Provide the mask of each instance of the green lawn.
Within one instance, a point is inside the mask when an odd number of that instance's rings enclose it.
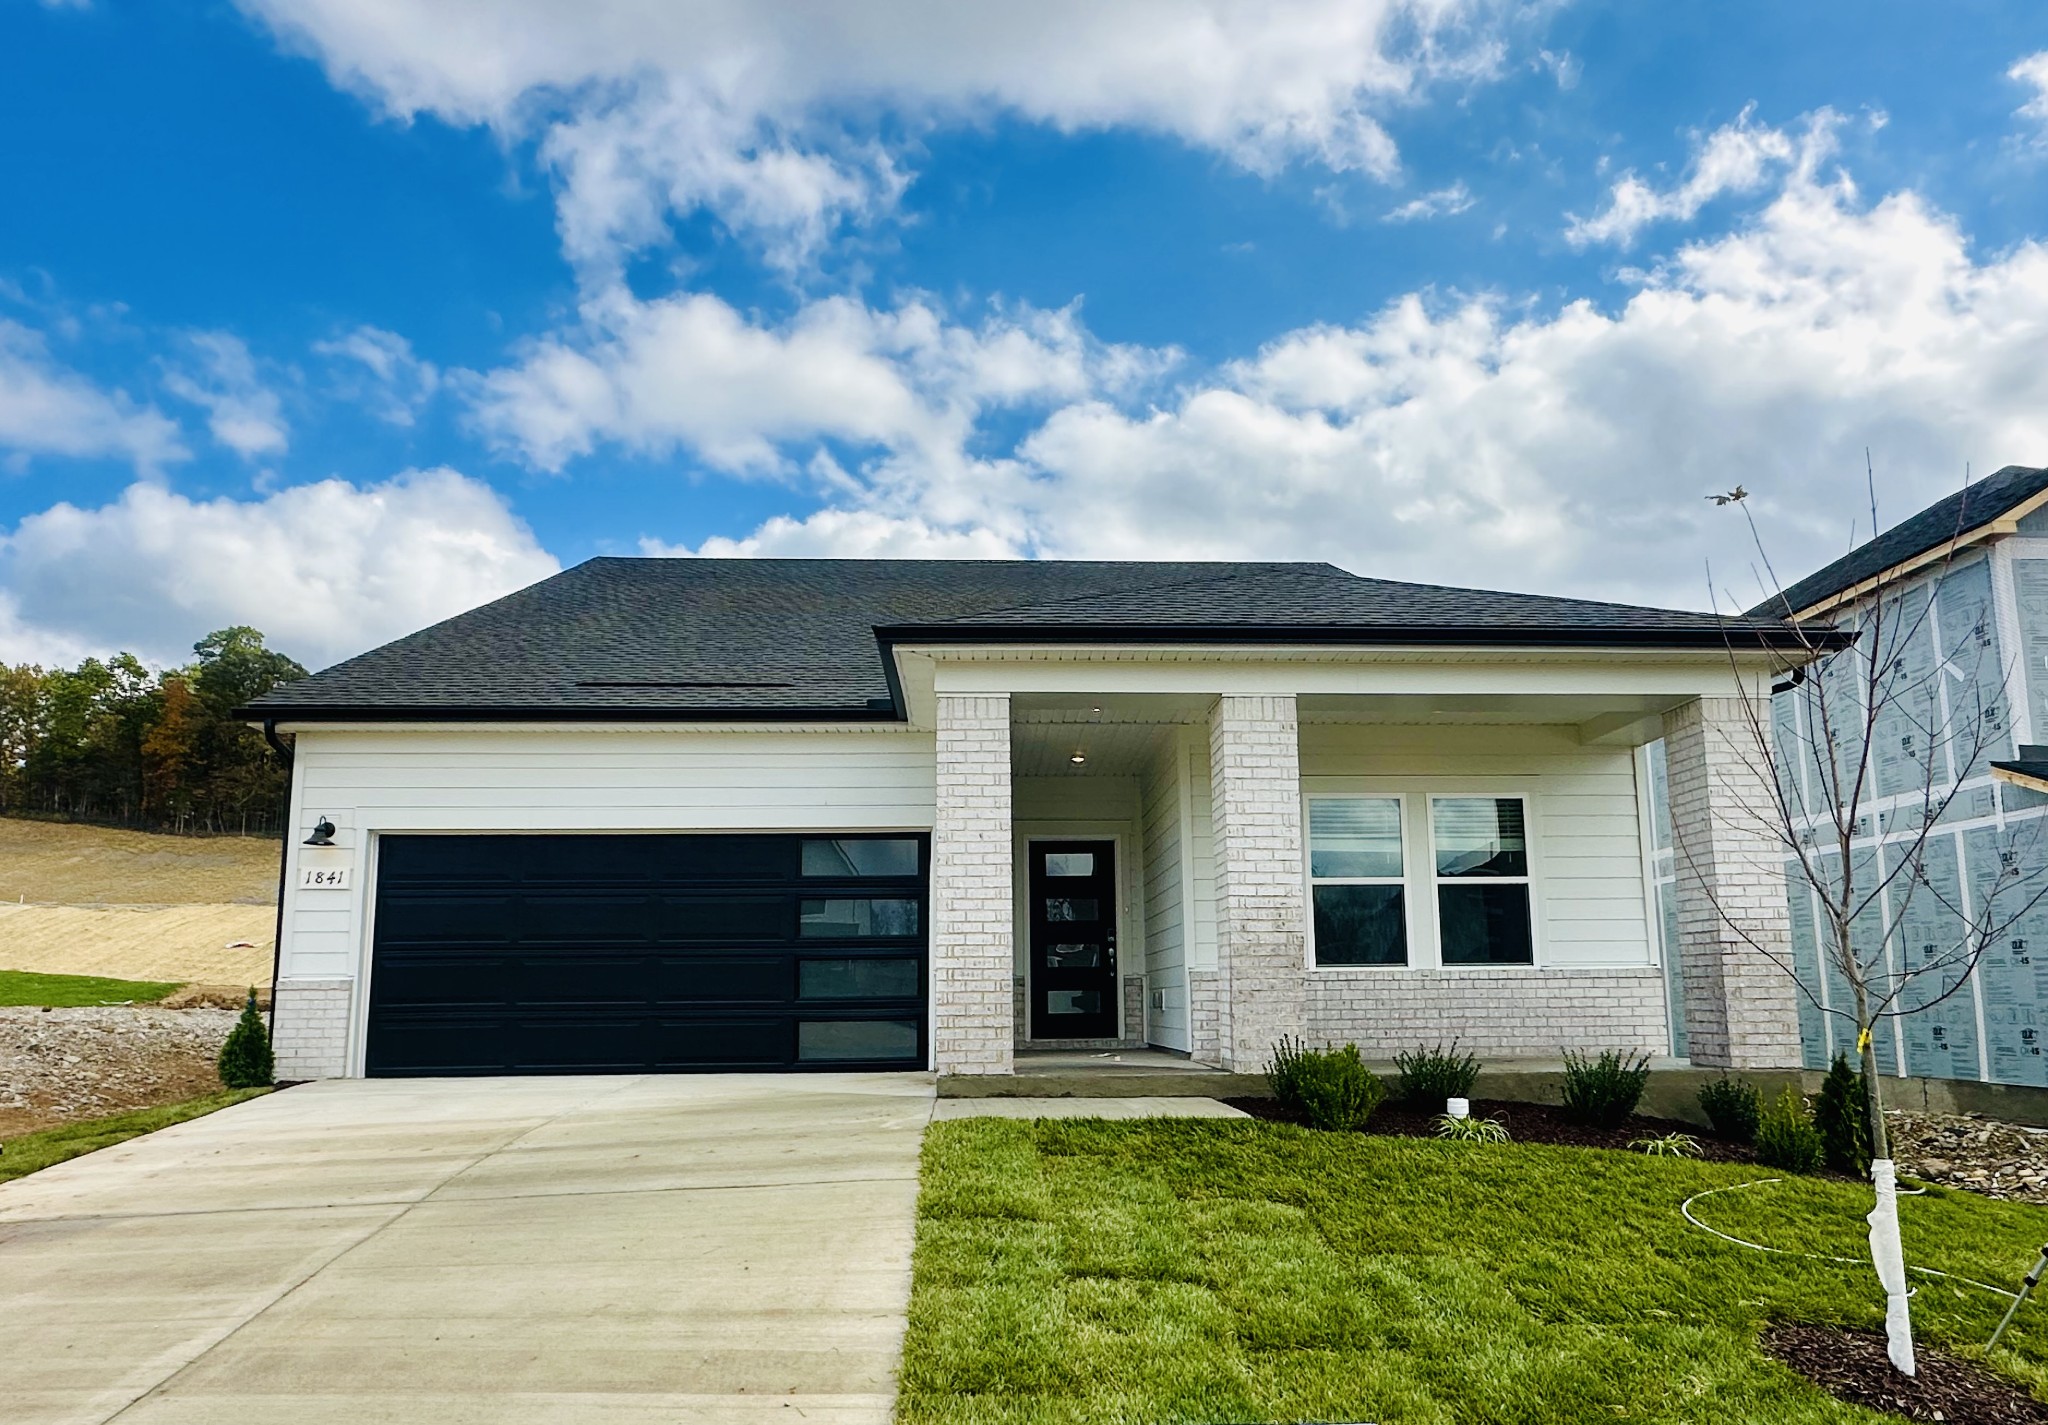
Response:
[[[0,969],[0,1006],[77,1007],[129,1001],[150,1003],[159,1000],[181,987],[177,982],[146,982],[88,976],[46,974]]]
[[[0,1182],[10,1181],[63,1161],[269,1093],[269,1089],[230,1090],[161,1107],[140,1109],[8,1138],[0,1145]]]
[[[1579,1148],[1459,1145],[1219,1120],[1028,1121],[981,1119],[934,1125],[925,1138],[913,1295],[897,1419],[905,1425],[969,1422],[1565,1422],[1840,1422],[1894,1419],[1838,1404],[1759,1352],[1755,1334],[1772,1318],[1879,1326],[1882,1298],[1871,1270],[1746,1251],[1687,1226],[1678,1205],[1699,1190],[1770,1176],[1758,1170]],[[1939,1191],[1901,1202],[1907,1260],[2015,1287],[2048,1236],[2048,1210]],[[1719,1228],[1754,1241],[1854,1257],[1862,1251],[1867,1186],[1806,1178],[1707,1199],[1695,1211]],[[2005,1300],[1926,1281],[1913,1301],[1920,1338],[1964,1347],[1988,1337]],[[2048,1300],[2026,1306],[1993,1364],[2042,1393],[2048,1382]]]

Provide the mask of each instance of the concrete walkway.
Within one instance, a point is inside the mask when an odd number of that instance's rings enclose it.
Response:
[[[918,1146],[933,1100],[925,1075],[337,1081],[288,1090],[0,1186],[0,1322],[6,1322],[0,1421],[181,1425],[274,1418],[302,1425],[514,1425],[888,1421],[908,1295]]]

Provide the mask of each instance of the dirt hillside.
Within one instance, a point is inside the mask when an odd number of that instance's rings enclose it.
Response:
[[[278,871],[278,842],[252,837],[186,837],[0,817],[0,902],[80,906],[274,905]]]
[[[276,841],[238,837],[183,837],[0,817],[0,969],[245,986],[269,983],[278,855]]]

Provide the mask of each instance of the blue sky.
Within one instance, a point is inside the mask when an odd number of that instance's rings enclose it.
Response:
[[[1701,496],[1743,482],[1787,579],[1838,551],[1870,518],[1857,508],[1867,447],[1888,521],[2003,463],[2048,463],[2048,12],[2027,4],[1491,3],[1487,0],[1051,3],[1013,14],[913,0],[864,7],[546,0],[267,0],[169,5],[0,2],[0,662],[63,659],[124,647],[169,661],[211,626],[251,621],[310,664],[326,663],[598,553],[1325,558],[1366,574],[1695,606],[1757,592],[1745,531]]]

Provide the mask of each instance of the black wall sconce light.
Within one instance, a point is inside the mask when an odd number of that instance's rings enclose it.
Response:
[[[325,847],[334,845],[335,825],[323,816],[317,820],[311,834],[303,844],[312,847]]]

